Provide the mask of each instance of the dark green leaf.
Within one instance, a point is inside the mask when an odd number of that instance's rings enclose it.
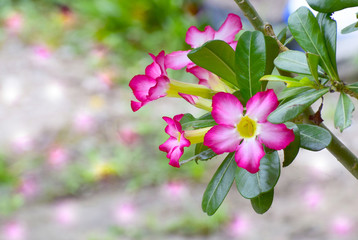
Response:
[[[307,2],[310,6],[313,9],[320,12],[327,13],[332,13],[346,8],[358,6],[358,1],[356,0],[307,0]]]
[[[261,194],[258,197],[251,199],[251,204],[256,213],[261,214],[266,213],[264,212],[268,211],[272,204],[274,196],[274,189],[271,190],[271,191]]]
[[[341,30],[342,35],[343,34],[347,34],[358,30],[358,22],[351,24]]]
[[[210,113],[204,115],[199,118],[195,118],[194,116],[189,113],[186,113],[182,118],[180,121],[180,122],[182,126],[183,130],[194,129],[196,129],[208,127],[216,125],[216,123],[214,119],[212,117]]]
[[[319,151],[327,147],[330,143],[332,138],[330,133],[325,129],[318,126],[305,124],[297,124],[298,129],[299,127],[300,135],[301,147],[312,151]]]
[[[289,144],[284,150],[284,156],[283,167],[287,167],[288,166],[293,162],[297,155],[299,151],[300,145],[300,133],[298,128],[297,125],[291,122],[287,122],[286,125],[289,129],[293,129],[295,136],[295,137],[294,141]]]
[[[266,55],[266,68],[264,73],[265,75],[270,74],[271,74],[275,66],[274,63],[275,58],[277,57],[279,53],[279,49],[276,41],[274,38],[267,36],[265,36]]]
[[[228,82],[235,86],[238,86],[236,80],[236,76],[234,68],[235,62],[235,53],[233,49],[226,42],[219,40],[214,40],[206,43],[202,46],[191,51],[188,55],[189,59],[199,66],[204,68],[217,75]]]
[[[274,63],[277,68],[284,71],[309,75],[311,74],[309,67],[307,63],[306,55],[302,52],[298,51],[290,50],[280,53],[278,56],[275,60]],[[323,76],[324,72],[320,69],[319,70],[319,75]]]
[[[300,114],[308,107],[312,104],[318,99],[329,91],[329,89],[328,88],[324,88],[313,92],[309,92],[301,95],[287,102],[280,106],[268,116],[268,121],[272,123],[282,123],[290,120],[296,117]]]
[[[196,162],[200,160],[201,161],[206,161],[211,159],[217,155],[217,154],[210,149],[202,143],[197,143],[195,147],[195,154],[194,159]]]
[[[286,88],[279,93],[278,96],[278,100],[281,100],[291,98],[297,95],[301,94],[310,90],[315,91],[310,87],[304,86],[302,87],[298,87]]]
[[[341,133],[345,128],[347,128],[351,125],[352,119],[352,114],[355,108],[353,103],[349,97],[344,93],[341,93],[337,104],[334,119],[334,123],[335,127],[340,129]]]
[[[307,60],[308,65],[311,73],[317,83],[319,84],[318,74],[318,70],[319,56],[316,54],[311,53],[307,52],[306,54]]]
[[[239,39],[236,50],[235,63],[235,69],[237,77],[237,83],[243,96],[246,101],[254,95],[261,90],[261,82],[258,80],[264,75],[266,62],[266,57],[265,40],[264,36],[261,32],[257,31],[248,31],[243,33]]]
[[[320,26],[322,32],[324,37],[329,56],[333,67],[334,67],[335,71],[336,73],[337,71],[336,56],[336,52],[337,32],[337,24],[335,20],[331,19],[330,14],[318,13],[316,17]]]
[[[237,167],[235,160],[234,153],[230,153],[225,159],[218,169],[209,183],[207,187],[203,196],[202,204],[202,208],[204,212],[205,212],[210,216],[214,214],[220,206],[225,198],[231,187],[234,180],[235,174]]]
[[[317,20],[309,9],[305,7],[301,7],[293,13],[288,20],[288,25],[291,32],[294,37],[300,46],[307,52],[316,54],[320,56],[320,64],[323,68],[328,74],[330,76],[335,79],[338,79],[337,73],[332,65],[322,32],[321,31]]]
[[[287,35],[288,28],[287,26],[285,27],[281,30],[277,36],[278,40],[283,44],[285,43]]]
[[[280,162],[279,157],[277,151],[265,155],[261,160],[260,165],[260,169],[257,173],[253,174],[242,168],[238,168],[235,175],[235,179],[237,188],[241,195],[246,198],[251,199],[258,197],[260,194],[265,193],[273,189],[277,182],[280,175]]]

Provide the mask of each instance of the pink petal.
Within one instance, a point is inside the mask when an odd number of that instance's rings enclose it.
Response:
[[[163,120],[168,124],[166,128],[165,127],[165,132],[170,136],[177,138],[179,133],[183,133],[182,128],[180,122],[181,118],[185,115],[182,114],[178,114],[180,115],[173,116],[175,117],[172,119],[168,117],[163,117]]]
[[[204,31],[203,32],[198,30],[195,26],[191,26],[188,30],[186,36],[186,43],[190,45],[192,48],[196,48],[201,46],[202,45],[206,42],[212,40],[214,40],[215,32],[215,31],[212,27],[208,26],[206,26]]]
[[[250,138],[252,139],[246,139],[240,144],[236,153],[235,154],[235,159],[237,163],[238,166],[245,169],[251,173],[255,173],[259,171],[260,161],[265,154],[262,144],[254,138]]]
[[[242,139],[239,134],[235,127],[228,126],[222,125],[217,125],[213,127],[207,132],[207,133],[204,138],[204,145],[205,145],[212,149],[215,153],[220,154],[224,153],[225,152],[231,152],[236,151]]]
[[[219,29],[215,34],[215,39],[222,40],[228,43],[230,43],[235,40],[235,36],[242,28],[242,23],[240,17],[234,14],[229,14],[225,21]]]
[[[133,112],[136,112],[137,111],[147,103],[147,101],[145,102],[141,102],[131,101],[131,108]]]
[[[269,114],[276,109],[279,103],[276,95],[272,89],[270,89],[264,92],[259,92],[249,99],[246,106],[247,110],[246,115],[255,120],[258,122],[266,122]]]
[[[161,150],[161,151],[169,153],[173,148],[178,146],[178,143],[177,138],[171,136],[170,138],[169,136],[169,139],[159,146],[159,150]]]
[[[156,79],[156,85],[149,89],[148,97],[146,97],[150,100],[155,100],[159,98],[163,97],[167,95],[166,91],[168,90],[170,81],[166,76],[163,76]]]
[[[210,77],[211,72],[210,72],[207,70],[198,66],[195,66],[191,67],[187,67],[187,70],[185,71],[189,72],[199,79],[199,84],[206,86],[210,88],[210,86],[208,80]]]
[[[236,49],[236,47],[238,42],[236,41],[234,41],[229,44],[235,51]]]
[[[169,164],[170,165],[174,167],[180,168],[178,167],[180,167],[179,162],[180,157],[182,156],[184,151],[183,150],[182,148],[176,147],[172,150],[172,151],[167,154],[167,157],[170,159]]]
[[[213,108],[212,115],[214,119],[218,124],[222,124],[234,126],[239,122],[242,116],[243,111],[243,107],[239,100],[233,95],[228,93],[220,92],[213,96],[213,99],[212,104]]]
[[[147,100],[147,97],[149,93],[149,89],[155,86],[157,82],[156,81],[156,80],[149,77],[145,75],[137,75],[133,77],[130,82],[129,85],[132,90],[134,95],[139,101],[143,101]]]
[[[190,50],[186,51],[179,51],[173,52],[165,56],[165,63],[166,67],[172,69],[177,70],[181,69],[191,63],[192,63],[190,59],[187,56],[187,54],[191,51]]]
[[[165,75],[163,76],[167,76],[166,68],[165,63],[165,53],[166,52],[162,51],[156,56],[152,55],[154,54],[149,53],[153,60],[153,63],[147,66],[146,71],[145,69],[145,74],[155,79],[155,78]]]
[[[269,148],[277,150],[280,150],[285,148],[293,141],[295,137],[294,133],[292,129],[288,129],[285,124],[273,124],[269,122],[265,122],[260,124],[260,132],[258,136],[259,140]]]
[[[181,97],[191,104],[194,105],[195,105],[197,100],[198,100],[198,97],[193,95],[184,94],[182,93],[178,93]]]
[[[162,75],[162,71],[159,65],[155,62],[153,62],[153,63],[147,66],[145,70],[145,75],[146,75],[154,79]]]

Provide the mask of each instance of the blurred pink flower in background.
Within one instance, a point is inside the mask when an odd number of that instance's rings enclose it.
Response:
[[[64,201],[59,203],[55,206],[54,213],[54,217],[55,221],[64,226],[69,226],[75,224],[78,218],[78,212],[76,207],[72,202],[66,201]]]
[[[118,139],[123,145],[128,146],[133,146],[137,144],[140,138],[140,136],[135,130],[130,127],[122,127],[118,132]]]
[[[76,114],[74,121],[74,126],[77,132],[86,133],[94,131],[94,130],[96,127],[96,122],[94,118],[90,113],[84,112],[80,112]]]
[[[35,196],[38,192],[39,187],[37,182],[34,176],[24,176],[21,180],[20,187],[19,185],[18,191],[26,198],[30,198]]]
[[[331,230],[334,234],[342,236],[351,234],[353,232],[355,225],[353,221],[353,220],[348,217],[344,216],[338,216],[333,219],[331,223]]]
[[[22,30],[23,26],[23,18],[21,14],[19,13],[13,13],[5,19],[5,27],[8,32],[13,34],[17,34]]]
[[[38,46],[34,46],[33,49],[34,56],[39,59],[43,59],[43,60],[47,59],[51,57],[51,52],[49,48],[45,45],[36,45]]]
[[[184,182],[180,181],[169,181],[171,182],[167,182],[163,187],[164,194],[169,198],[175,200],[181,199],[188,195],[188,190],[187,186]]]
[[[137,219],[137,210],[133,203],[129,202],[126,202],[119,205],[115,208],[114,215],[115,221],[120,225],[127,225],[134,224]]]
[[[236,215],[229,224],[228,227],[228,232],[230,236],[235,237],[241,237],[248,234],[251,229],[251,224],[249,220],[245,217],[240,215]]]
[[[48,154],[48,162],[52,167],[56,168],[60,168],[64,166],[68,162],[69,158],[69,155],[68,150],[60,146],[56,146],[51,148]]]
[[[20,132],[15,134],[12,140],[12,146],[13,150],[17,153],[21,153],[29,151],[33,149],[34,145],[34,141],[31,136],[27,133],[23,132]]]
[[[24,226],[20,222],[14,221],[10,221],[12,222],[5,223],[5,224],[2,228],[2,238],[0,239],[7,240],[25,240],[26,238],[26,230]]]
[[[113,74],[109,72],[99,72],[98,74],[97,72],[97,77],[100,82],[107,90],[111,88],[112,86],[113,88]]]
[[[320,204],[322,204],[323,196],[321,195],[323,195],[321,191],[317,189],[312,187],[309,187],[305,189],[302,196],[304,205],[308,207],[310,209],[315,209],[319,208]]]

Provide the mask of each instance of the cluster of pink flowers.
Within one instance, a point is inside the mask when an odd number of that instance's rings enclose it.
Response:
[[[261,159],[265,154],[263,145],[271,149],[278,150],[286,148],[294,139],[294,133],[283,124],[273,124],[267,121],[268,115],[277,108],[279,103],[276,95],[272,89],[256,93],[247,103],[245,108],[233,93],[235,90],[228,86],[217,76],[209,71],[194,64],[186,55],[192,50],[180,51],[167,54],[163,51],[156,56],[150,54],[154,62],[146,67],[145,74],[134,76],[129,84],[137,101],[131,101],[132,110],[136,111],[151,101],[164,97],[175,97],[182,98],[194,106],[210,112],[217,125],[200,129],[184,130],[180,122],[184,114],[178,114],[172,118],[163,117],[164,121],[168,124],[164,131],[169,135],[169,139],[158,148],[167,153],[169,164],[175,167],[180,167],[179,159],[183,154],[184,148],[197,143],[202,143],[210,148],[217,154],[235,152],[235,158],[237,165],[252,173],[258,173]],[[230,14],[217,32],[208,25],[203,32],[194,27],[189,27],[186,36],[186,43],[195,48],[202,46],[206,42],[212,40],[221,40],[227,42],[234,50],[236,46],[235,36],[242,28],[240,17],[234,14]],[[174,80],[168,76],[167,69],[179,70],[185,67],[188,73],[193,74],[198,80],[198,84],[187,83]]]

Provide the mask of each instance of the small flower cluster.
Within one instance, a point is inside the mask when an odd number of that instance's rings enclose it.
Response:
[[[193,144],[202,143],[218,154],[229,152],[235,152],[235,158],[237,165],[252,173],[258,173],[261,159],[265,154],[264,145],[270,149],[279,150],[286,148],[294,139],[294,133],[283,124],[273,124],[267,121],[268,115],[277,108],[279,103],[276,95],[272,89],[257,93],[247,102],[245,108],[234,94],[235,90],[228,86],[217,76],[209,71],[194,64],[186,55],[192,50],[174,52],[166,55],[163,50],[156,56],[150,54],[154,62],[146,67],[145,74],[134,76],[129,84],[137,101],[132,101],[131,106],[134,113],[149,102],[164,97],[174,97],[183,98],[192,105],[210,112],[213,119],[216,123],[214,126],[191,130],[184,130],[180,122],[184,115],[180,114],[172,118],[163,117],[164,121],[168,124],[164,131],[169,135],[169,139],[158,148],[167,153],[169,164],[175,167],[180,167],[179,160],[183,153],[185,148]],[[234,14],[230,14],[217,32],[208,25],[203,32],[193,26],[188,29],[185,42],[193,48],[198,48],[208,41],[213,40],[223,40],[235,50],[237,43],[235,36],[242,28],[241,18]],[[198,80],[198,84],[187,83],[171,79],[167,73],[167,69],[179,70],[185,67],[188,73],[193,74]]]

